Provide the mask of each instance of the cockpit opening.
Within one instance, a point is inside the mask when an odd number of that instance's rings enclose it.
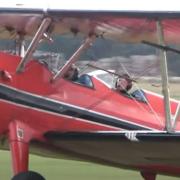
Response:
[[[132,82],[131,81],[129,85],[127,82],[127,86],[126,90],[124,86],[120,82],[119,77],[117,77],[117,76],[107,72],[105,72],[102,70],[97,70],[90,73],[89,74],[93,76],[107,86],[108,88],[116,90],[118,94],[119,93],[129,98],[131,98],[137,100],[141,102],[147,102],[146,95],[143,89],[137,88],[134,86]],[[121,86],[120,89],[121,90],[117,89],[117,84],[119,83],[119,86]],[[121,78],[122,79],[123,79],[123,75]],[[113,73],[113,70],[109,70],[112,71]]]

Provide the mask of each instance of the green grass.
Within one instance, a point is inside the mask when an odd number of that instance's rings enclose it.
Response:
[[[180,83],[170,83],[169,86],[170,93],[170,97],[173,98],[180,100]],[[156,83],[144,82],[139,82],[139,87],[146,89],[150,91],[156,92],[157,93],[162,94],[162,88],[161,86],[157,87],[156,87],[151,84],[155,84]]]
[[[99,179],[108,180],[143,180],[139,173],[135,171],[123,170],[122,169],[109,167],[95,164],[91,163],[72,161],[68,160],[63,160],[47,158],[39,157],[31,154],[30,159],[30,169],[38,172],[44,176],[45,176],[47,180],[101,180]],[[9,180],[12,174],[10,158],[10,152],[8,151],[0,151],[0,178],[3,180]],[[157,180],[177,180],[180,178],[165,176],[158,176]]]

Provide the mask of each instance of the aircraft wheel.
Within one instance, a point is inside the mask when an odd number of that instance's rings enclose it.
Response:
[[[38,173],[37,172],[29,171],[27,172],[23,172],[18,174],[14,176],[11,180],[45,180],[45,178]]]

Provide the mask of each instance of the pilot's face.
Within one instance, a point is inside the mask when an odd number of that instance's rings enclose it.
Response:
[[[66,75],[67,79],[71,79],[73,77],[74,73],[74,69],[71,68],[67,73]]]
[[[126,79],[122,78],[118,79],[116,88],[117,88],[118,91],[122,91],[127,89],[128,83]]]

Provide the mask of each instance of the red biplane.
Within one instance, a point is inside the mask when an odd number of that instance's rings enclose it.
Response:
[[[143,9],[134,7],[127,9],[125,4],[119,7],[111,2],[103,2],[103,6],[100,2],[81,2],[79,7],[77,1],[74,6],[65,4],[67,2],[32,6],[25,3],[14,4],[10,3],[1,4],[0,11],[0,39],[16,39],[18,49],[15,55],[7,52],[0,52],[0,119],[1,149],[5,148],[8,142],[12,157],[12,165],[14,172],[13,180],[40,179],[45,179],[37,173],[28,170],[28,164],[29,146],[36,147],[38,153],[42,152],[48,156],[55,155],[65,155],[69,157],[117,167],[133,169],[140,171],[145,180],[155,180],[157,174],[166,174],[174,176],[180,176],[180,133],[179,101],[169,99],[166,51],[180,52],[170,47],[165,43],[180,43],[180,12],[172,9],[173,3],[169,6],[170,10],[164,9]],[[127,94],[116,92],[114,78],[120,75],[101,69],[82,74],[77,81],[68,80],[64,77],[74,63],[78,60],[80,55],[99,38],[109,39],[129,43],[138,43],[143,42],[160,50],[161,56],[163,96],[144,90],[138,90]],[[50,71],[46,65],[32,58],[33,53],[42,39],[52,40],[51,35],[56,34],[62,35],[67,33],[76,35],[81,34],[85,39],[83,43],[65,64],[56,72]],[[24,41],[31,39],[29,46],[25,50]]]

